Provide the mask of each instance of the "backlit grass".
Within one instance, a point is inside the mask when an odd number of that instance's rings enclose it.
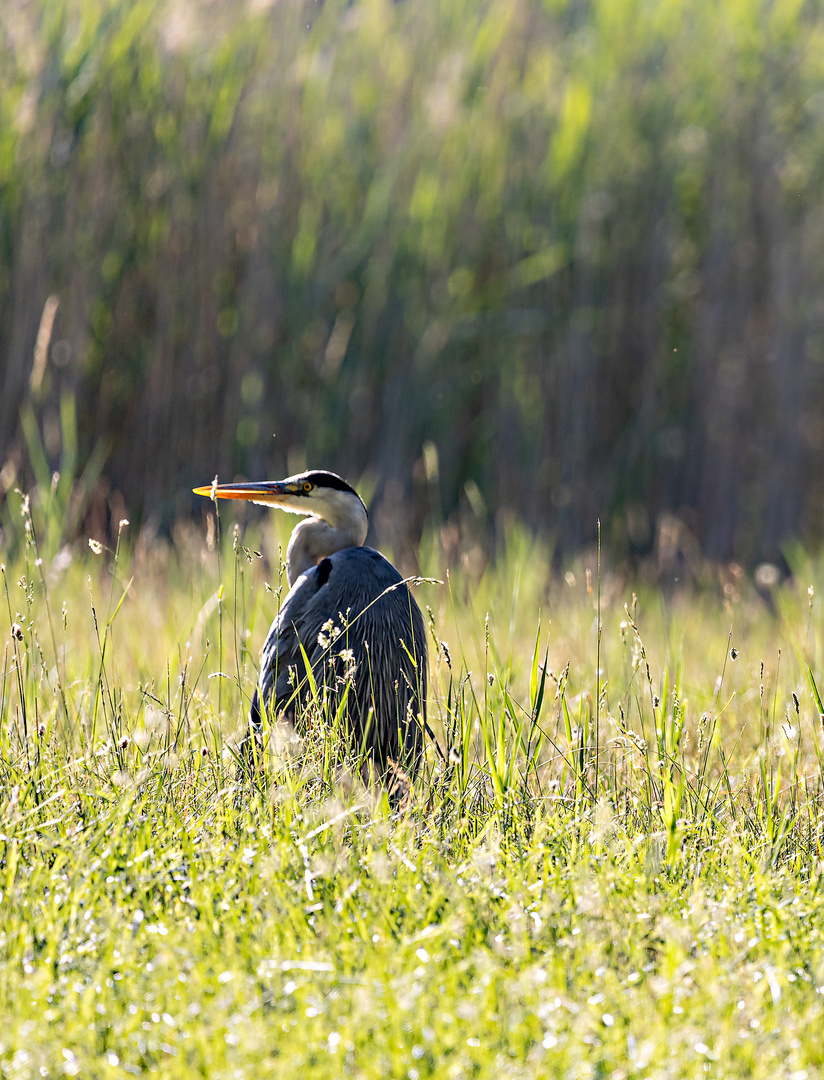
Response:
[[[278,726],[267,734],[263,767],[254,779],[239,779],[235,750],[255,680],[260,645],[284,584],[276,547],[290,522],[278,521],[207,544],[206,532],[178,529],[174,544],[143,542],[123,526],[119,551],[41,551],[21,515],[18,533],[7,528],[2,579],[0,723],[0,1062],[4,1076],[115,1076],[153,1071],[173,1076],[615,1076],[815,1077],[822,1070],[822,729],[813,683],[820,664],[820,568],[799,558],[795,580],[776,590],[773,614],[740,574],[675,595],[635,586],[599,568],[596,554],[551,579],[547,551],[514,530],[494,569],[445,571],[433,542],[425,547],[423,574],[445,581],[416,588],[430,631],[430,719],[437,736],[407,806],[394,812],[315,709],[296,735]]]

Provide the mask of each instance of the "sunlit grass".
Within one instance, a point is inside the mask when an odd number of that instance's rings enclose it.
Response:
[[[774,615],[742,576],[678,594],[632,585],[585,557],[551,578],[547,550],[515,529],[493,568],[447,568],[434,542],[425,544],[421,573],[445,581],[416,588],[430,631],[430,720],[437,736],[406,806],[393,811],[379,789],[366,784],[354,755],[315,712],[296,735],[279,725],[267,733],[257,775],[245,778],[236,758],[262,640],[285,584],[277,555],[289,521],[243,530],[178,528],[173,542],[144,543],[123,525],[118,551],[40,550],[23,517],[3,559],[0,731],[0,1060],[4,1075],[112,1076],[153,1070],[172,1075],[439,1076],[811,1076],[822,1068],[822,729],[813,687],[821,659],[821,567],[796,559],[796,579],[776,590]]]

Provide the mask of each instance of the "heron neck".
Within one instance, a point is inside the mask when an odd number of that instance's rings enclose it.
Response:
[[[287,576],[290,587],[300,575],[327,556],[345,548],[361,546],[366,538],[367,525],[365,513],[333,525],[318,517],[312,516],[298,524],[292,533],[287,551]]]

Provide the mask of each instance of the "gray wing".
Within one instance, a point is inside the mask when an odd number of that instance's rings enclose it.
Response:
[[[250,717],[253,728],[261,726],[261,699],[266,709],[294,713],[296,704],[305,699],[306,667],[301,645],[319,686],[328,688],[334,708],[348,679],[347,717],[353,743],[368,750],[383,769],[390,758],[413,769],[420,760],[426,703],[427,653],[424,623],[418,606],[397,570],[378,552],[361,546],[333,553],[301,576],[291,590],[269,632],[263,649],[259,691],[255,694]]]
[[[262,711],[271,707],[270,703],[282,708],[293,695],[295,689],[305,678],[305,666],[299,643],[307,632],[305,614],[311,607],[313,599],[324,584],[323,576],[318,574],[318,567],[314,568],[301,575],[290,590],[268,632],[262,651],[260,675],[251,706],[250,719],[253,728],[259,729],[262,722]],[[261,700],[265,709],[261,710]]]

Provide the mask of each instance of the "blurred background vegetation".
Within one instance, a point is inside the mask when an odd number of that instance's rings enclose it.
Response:
[[[333,468],[365,486],[382,541],[402,546],[434,519],[448,548],[473,531],[487,543],[514,517],[547,536],[561,554],[592,542],[600,516],[606,545],[617,560],[672,549],[683,559],[778,560],[792,538],[816,546],[824,526],[824,8],[802,0],[383,0],[229,3],[203,0],[15,0],[0,7],[0,494],[36,483],[61,508],[61,529],[113,536],[123,515],[161,528],[195,510],[192,483],[283,475],[308,465]]]

